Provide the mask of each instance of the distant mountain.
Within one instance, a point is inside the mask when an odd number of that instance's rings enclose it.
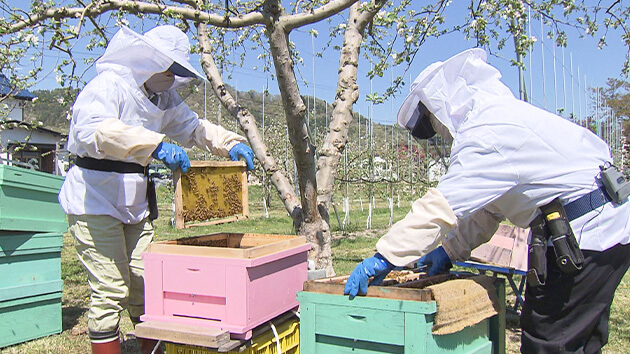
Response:
[[[70,110],[78,91],[60,88],[52,90],[35,90],[31,92],[38,97],[34,102],[26,105],[24,112],[26,121],[30,122],[39,121],[47,128],[64,133],[68,133]],[[196,88],[183,90],[182,96],[186,96],[186,102],[201,118],[205,118],[230,130],[235,130],[237,126],[235,119],[228,114],[220,105],[215,96],[209,92],[207,97],[204,101],[203,85]],[[265,140],[275,137],[286,135],[286,121],[281,99],[279,95],[266,95],[264,104],[265,116]],[[329,120],[333,110],[332,104],[320,99],[315,99],[315,112],[316,118],[310,117],[309,128],[319,144],[327,129],[326,124]],[[263,93],[251,90],[246,92],[240,91],[235,97],[240,105],[247,108],[256,119],[259,129],[263,129]],[[385,126],[378,124],[374,124],[374,141],[384,141]],[[358,124],[355,116],[350,128],[349,139],[356,140],[358,136]],[[361,116],[361,136],[366,139],[368,121],[366,117]],[[303,98],[309,109],[313,112],[313,96],[304,96]],[[231,86],[227,88],[234,96],[234,90]],[[285,144],[279,142],[275,145]]]
[[[63,133],[67,133],[69,124],[69,111],[72,104],[67,102],[73,102],[76,95],[77,90],[59,89],[51,90],[39,90],[31,91],[37,98],[32,102],[26,105],[24,109],[24,117],[27,122],[41,121],[45,127]]]

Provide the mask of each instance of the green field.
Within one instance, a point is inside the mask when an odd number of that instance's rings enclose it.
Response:
[[[66,233],[61,257],[64,288],[62,301],[63,307],[63,332],[59,334],[0,349],[0,353],[90,353],[89,339],[87,335],[86,312],[89,305],[89,289],[87,285],[87,275],[76,257],[72,237]],[[164,186],[157,190],[161,216],[155,223],[157,241],[174,239],[182,237],[220,232],[239,232],[285,234],[292,234],[292,222],[278,200],[273,197],[268,219],[263,217],[262,202],[262,190],[260,186],[249,186],[250,219],[237,222],[219,225],[176,230],[170,226],[172,190]],[[337,274],[349,274],[358,262],[375,252],[375,244],[379,237],[387,230],[390,214],[385,200],[376,204],[372,219],[372,229],[366,231],[365,226],[368,214],[367,205],[361,211],[358,197],[352,200],[349,226],[344,231],[340,230],[335,214],[331,210],[331,225],[334,237],[333,246],[334,267]],[[603,353],[630,353],[630,279],[627,275],[618,289],[612,309],[610,339]],[[518,318],[508,316],[507,353],[518,353],[520,338]],[[401,200],[400,207],[394,208],[394,219],[399,220],[408,212],[410,200]],[[134,339],[124,337],[123,353],[140,353]],[[126,334],[132,331],[132,324],[124,314],[121,324],[121,333]],[[514,295],[508,293],[508,305],[514,304]],[[343,221],[342,207],[340,203],[337,208]],[[336,196],[336,200],[342,200],[342,195]],[[367,204],[366,196],[362,203]]]

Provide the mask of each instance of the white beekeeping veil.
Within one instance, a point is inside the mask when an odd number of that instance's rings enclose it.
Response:
[[[106,71],[114,71],[119,75],[134,81],[138,87],[144,84],[152,75],[169,70],[177,76],[174,86],[181,86],[187,83],[193,78],[205,79],[190,63],[190,45],[188,36],[176,27],[171,25],[164,25],[153,28],[143,36],[126,27],[122,27],[114,36],[110,42],[104,54],[96,63],[96,68],[99,73]]]
[[[459,126],[465,121],[467,116],[475,107],[501,97],[513,97],[511,91],[500,81],[501,75],[499,71],[487,63],[487,54],[483,49],[473,48],[459,53],[443,62],[439,61],[430,65],[420,73],[411,86],[411,91],[403,103],[398,113],[398,124],[407,129],[413,119],[429,118],[428,112],[432,113],[449,131],[452,137],[456,136]]]

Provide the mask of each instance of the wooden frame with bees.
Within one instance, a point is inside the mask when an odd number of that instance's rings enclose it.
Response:
[[[211,225],[235,221],[249,216],[246,164],[242,161],[191,161],[191,167],[185,175],[178,169],[174,174],[175,224],[177,229]]]

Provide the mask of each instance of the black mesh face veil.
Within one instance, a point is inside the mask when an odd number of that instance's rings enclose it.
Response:
[[[424,104],[420,101],[406,125],[406,129],[410,131],[412,136],[417,140],[426,139],[433,137],[436,133],[433,128],[430,121],[430,113]]]
[[[197,75],[191,72],[191,71],[187,69],[183,66],[176,62],[172,62],[174,63],[169,67],[168,71],[172,73],[177,76],[184,77],[188,77],[197,78]]]

